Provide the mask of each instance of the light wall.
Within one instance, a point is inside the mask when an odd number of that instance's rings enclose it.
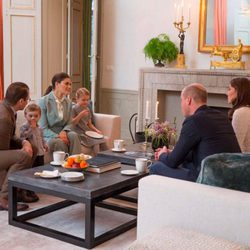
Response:
[[[139,82],[139,69],[143,67],[153,67],[153,63],[144,57],[143,48],[148,40],[161,33],[167,33],[172,41],[179,45],[178,31],[173,25],[175,17],[175,11],[174,4],[179,2],[175,0],[103,0],[102,24],[101,55],[101,62],[102,67],[101,72],[101,88],[111,89],[138,90]],[[186,58],[186,64],[188,68],[208,69],[210,64],[210,54],[198,53],[198,33],[199,11],[200,0],[189,0],[191,1],[184,1],[186,10],[189,2],[191,5],[191,25],[186,33],[184,51]],[[247,61],[247,68],[250,69],[249,55],[244,55],[243,60]],[[183,14],[187,17],[187,12]],[[171,67],[175,67],[172,63]]]

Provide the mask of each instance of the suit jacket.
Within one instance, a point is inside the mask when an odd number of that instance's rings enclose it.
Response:
[[[43,129],[44,137],[47,141],[52,138],[54,138],[58,137],[58,135],[62,130],[69,131],[70,129],[71,118],[72,110],[72,105],[71,101],[67,98],[64,98],[63,103],[62,101],[63,109],[63,119],[62,119],[58,116],[57,105],[53,92],[52,90],[48,95],[44,96],[39,102],[39,105],[41,109],[41,117],[39,121],[39,126]]]
[[[0,139],[1,137],[0,144],[0,150],[18,149],[22,147],[22,140],[15,135],[15,130],[16,126],[15,115],[13,110],[9,104],[8,104],[5,100],[0,102]]]
[[[197,109],[195,113],[191,116],[186,118],[183,123],[179,139],[172,152],[168,154],[161,154],[159,160],[168,166],[174,168],[181,166],[185,168],[188,168],[192,177],[198,177],[201,165],[201,161],[207,156],[217,153],[234,153],[241,152],[238,142],[231,124],[227,117],[219,111],[208,107],[205,105]]]

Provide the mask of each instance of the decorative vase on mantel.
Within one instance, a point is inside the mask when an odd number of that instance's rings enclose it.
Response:
[[[157,63],[153,64],[157,67],[164,67],[164,64],[160,61],[162,60],[157,60]]]
[[[165,145],[168,149],[169,145],[169,143],[168,139],[161,137],[163,138],[159,138],[155,137],[157,138],[153,138],[151,144],[152,142],[151,146],[152,144],[152,148],[154,151],[158,148],[163,148]]]

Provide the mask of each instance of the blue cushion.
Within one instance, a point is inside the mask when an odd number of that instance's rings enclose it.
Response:
[[[226,188],[238,190],[248,192],[250,192],[250,154],[240,153],[221,153],[219,154],[215,154],[207,157],[202,161],[201,166],[201,170],[197,180],[198,184],[199,183]]]

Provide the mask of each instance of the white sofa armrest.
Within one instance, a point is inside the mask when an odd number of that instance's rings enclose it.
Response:
[[[120,139],[121,135],[121,117],[116,115],[104,114],[98,113],[94,113],[94,120],[96,128],[97,128],[104,133],[103,134],[107,137],[107,144],[108,148],[112,148],[113,146],[113,140],[116,139]]]
[[[137,239],[140,239],[152,233],[158,229],[164,227],[173,227],[197,231],[201,233],[221,238],[245,245],[250,245],[250,239],[249,235],[250,229],[250,194],[248,193],[221,188],[159,176],[153,175],[144,178],[139,181],[138,208]]]

